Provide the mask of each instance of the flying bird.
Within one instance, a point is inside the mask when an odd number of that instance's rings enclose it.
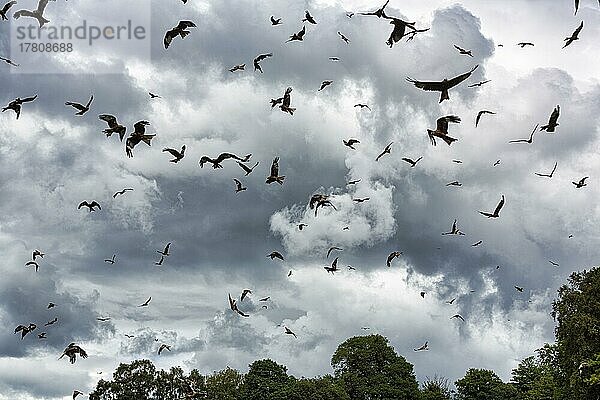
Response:
[[[454,47],[458,50],[461,55],[466,55],[472,57],[473,57],[472,52],[472,50],[467,50],[458,46],[455,44],[454,43]]]
[[[471,88],[476,87],[480,87],[489,82],[491,82],[491,80],[486,80],[484,81],[480,81],[480,82],[469,85],[467,86]]]
[[[292,335],[296,338],[297,338],[296,334],[287,327],[285,325],[284,330],[285,328],[285,334]]]
[[[411,159],[406,157],[403,157],[402,160],[410,164],[413,169],[416,165],[423,157],[419,157],[418,159],[414,160]]]
[[[155,94],[151,92],[148,92],[148,95],[152,98],[150,99],[160,98],[158,99],[163,98],[159,95]]]
[[[541,177],[545,177],[552,178],[554,173],[556,170],[557,166],[557,162],[555,162],[555,164],[552,170],[549,174],[545,174],[535,172],[537,173],[534,174]]]
[[[233,180],[235,183],[236,187],[235,192],[238,193],[242,191],[248,190],[247,189],[247,187],[243,187],[242,182],[235,178],[233,178]]]
[[[317,24],[313,17],[307,9],[305,12],[305,16],[302,20],[302,22],[308,22],[312,24]]]
[[[335,62],[340,61],[340,58],[338,57],[329,57],[329,60]]]
[[[8,1],[0,10],[0,14],[1,20],[8,20],[6,14],[9,10],[10,8],[16,4],[17,4],[17,1]]]
[[[357,148],[353,147],[354,145],[360,143],[360,141],[356,139],[351,138],[347,140],[342,140],[344,145],[354,150]]]
[[[65,102],[65,106],[70,106],[74,108],[79,111],[74,115],[82,116],[87,112],[88,112],[90,108],[90,106],[94,98],[94,97],[92,94],[86,105],[83,105],[79,103],[73,102]]]
[[[281,253],[277,252],[278,251],[274,251],[267,255],[267,257],[270,257],[273,261],[276,258],[281,260],[284,261],[284,258]]]
[[[96,207],[99,209],[97,210],[101,210],[101,208],[100,204],[96,201],[95,200],[90,202],[86,201],[82,201],[78,206],[77,209],[81,209],[83,207],[87,207],[89,210],[89,212],[96,211],[95,208]]]
[[[455,181],[450,182],[445,185],[448,186],[455,186],[460,187],[462,186],[462,182],[461,184],[460,182],[455,180]]]
[[[385,4],[383,6],[376,10],[372,12],[360,12],[359,15],[376,16],[379,18],[386,18],[387,16],[385,13],[385,9],[387,6],[390,0],[387,0]]]
[[[153,134],[146,134],[145,132],[146,126],[150,125],[149,121],[142,120],[134,124],[134,130],[126,140],[126,153],[129,158],[133,158],[133,150],[136,145],[143,141],[145,143],[149,146],[151,146],[151,140],[157,135]]]
[[[101,322],[105,322],[110,320],[112,318],[108,317],[97,317],[96,319]]]
[[[43,258],[45,254],[46,253],[42,253],[40,250],[36,249],[32,252],[32,257],[33,261],[35,261],[37,257]]]
[[[479,213],[488,218],[498,218],[500,210],[501,210],[505,203],[505,199],[504,195],[502,195],[500,200],[493,213],[479,211]]]
[[[428,345],[428,341],[426,341],[422,346],[418,348],[416,348],[412,349],[416,352],[421,351],[425,351],[429,350]]]
[[[261,54],[256,57],[253,61],[254,68],[255,72],[257,70],[261,73],[263,73],[262,66],[261,68],[260,62],[265,59],[273,56],[273,53],[268,53],[266,54]]]
[[[46,23],[50,22],[48,19],[44,18],[43,14],[50,0],[39,0],[36,10],[28,10],[24,9],[16,11],[13,15],[14,19],[18,19],[23,16],[24,17],[28,17],[33,18],[37,20],[40,28],[44,26]]]
[[[168,242],[164,248],[163,250],[157,250],[155,251],[163,256],[168,256],[171,254],[169,253],[171,242]]]
[[[57,321],[58,323],[58,319],[56,316],[55,318],[51,320],[44,324],[46,325],[43,326],[50,326],[56,323]]]
[[[266,184],[270,184],[276,182],[282,185],[285,178],[285,176],[279,176],[279,157],[275,157],[272,162],[270,173],[265,182]]]
[[[166,350],[170,352],[171,351],[171,347],[170,346],[165,344],[161,344],[161,345],[158,350],[158,354],[159,356],[162,352],[162,351]]]
[[[476,247],[482,244],[483,242],[484,241],[480,240],[470,245],[473,247]]]
[[[416,28],[414,27],[414,23],[407,22],[397,18],[391,17],[383,17],[391,20],[390,22],[394,27],[386,43],[391,49],[394,44],[400,41],[406,34],[406,29],[407,27],[411,29],[413,34],[417,32]]]
[[[241,294],[240,298],[240,302],[244,300],[244,299],[248,294],[252,294],[252,291],[248,289],[244,289]]]
[[[76,390],[74,390],[72,395],[72,399],[75,400],[78,395],[84,395],[84,393],[80,391]]]
[[[436,142],[435,137],[439,138],[446,142],[449,146],[458,139],[448,136],[448,129],[449,123],[459,123],[462,121],[458,116],[452,115],[442,117],[438,118],[436,122],[436,131],[427,129],[428,136],[432,145],[436,146]]]
[[[567,37],[563,40],[566,42],[563,47],[564,48],[570,45],[573,41],[578,40],[579,40],[579,37],[578,36],[581,31],[583,28],[584,22],[582,21],[581,23],[572,34],[570,37]]]
[[[18,97],[12,101],[6,106],[2,108],[1,112],[4,112],[8,110],[13,110],[16,114],[16,119],[19,119],[21,113],[22,105],[23,104],[28,102],[32,102],[37,99],[37,93],[36,95],[22,99]]]
[[[279,18],[275,19],[274,16],[272,16],[270,17],[270,21],[272,25],[273,26],[274,26],[282,24],[282,18]]]
[[[421,291],[420,294],[421,297],[424,298],[425,298],[426,292],[425,291]]]
[[[145,302],[137,306],[138,307],[146,307],[148,306],[152,299],[151,295]]]
[[[321,91],[326,87],[332,84],[334,82],[330,80],[324,80],[321,84],[319,89],[317,90],[320,91]]]
[[[286,43],[292,41],[303,41],[303,38],[306,32],[306,29],[304,25],[303,28],[297,33],[292,34],[286,42]]]
[[[158,259],[160,260],[153,263],[158,266],[162,266],[162,265],[164,261],[164,256],[161,255],[160,259]]]
[[[388,256],[386,262],[386,264],[388,268],[391,267],[391,262],[396,258],[398,258],[404,253],[400,251],[392,251]]]
[[[540,130],[545,131],[549,133],[555,132],[555,128],[560,124],[557,123],[560,113],[560,107],[558,104],[554,109],[550,117],[547,125],[545,125],[541,126]]]
[[[497,113],[487,110],[482,110],[480,111],[479,111],[476,118],[476,122],[475,126],[477,127],[481,117],[485,114],[491,114],[493,115]]]
[[[164,37],[163,43],[165,49],[168,49],[173,39],[179,36],[183,39],[191,33],[188,29],[193,27],[197,27],[195,23],[191,21],[181,20],[178,25],[171,29],[167,31]]]
[[[239,64],[234,66],[228,70],[228,71],[232,73],[241,70],[245,70],[245,63],[243,64]]]
[[[522,139],[512,140],[508,142],[511,143],[525,143],[532,144],[533,140],[534,133],[535,133],[539,125],[540,124],[536,124],[530,135],[529,139]]]
[[[519,46],[522,48],[526,47],[527,46],[532,46],[533,48],[534,44],[530,42],[521,42],[516,45]]]
[[[116,198],[118,196],[123,195],[128,191],[132,191],[135,189],[129,188],[125,188],[120,191],[118,191],[113,194],[113,198]]]
[[[0,61],[2,61],[9,65],[16,67],[18,67],[21,65],[15,63],[11,60],[7,58],[3,57],[0,56]]]
[[[515,289],[519,292],[523,292],[524,289],[522,288],[524,287],[514,286]]]
[[[350,40],[343,34],[339,31],[336,33],[340,36],[341,40],[342,40],[347,44],[351,43],[350,42]]]
[[[327,258],[329,257],[332,251],[343,251],[343,249],[339,247],[335,246],[333,246],[329,248],[327,252],[326,257]]]
[[[184,146],[183,144],[180,151],[170,148],[163,148],[162,152],[167,152],[171,154],[174,158],[169,161],[173,163],[178,163],[184,156],[186,148],[185,144]]]
[[[354,185],[360,182],[361,180],[362,179],[359,179],[355,180],[351,180],[347,182],[347,185]]]
[[[451,231],[442,233],[442,235],[465,235],[465,233],[459,230],[457,226],[457,219],[455,219],[452,225]]]
[[[371,111],[370,107],[366,104],[362,103],[358,103],[354,105],[354,108],[359,107],[360,107],[361,111],[364,108],[369,109],[367,110]]]
[[[552,265],[556,267],[559,267],[560,266],[559,263],[557,263],[551,260],[548,260],[548,262]]]
[[[236,300],[232,298],[230,294],[228,294],[229,304],[232,311],[236,312],[243,317],[249,317],[249,315],[244,313],[238,308]]]
[[[439,103],[445,100],[449,99],[449,95],[448,90],[456,86],[471,76],[471,74],[478,68],[478,64],[469,71],[463,74],[450,79],[445,78],[441,81],[422,81],[414,80],[409,77],[406,78],[407,81],[414,84],[414,86],[420,89],[427,91],[437,91],[441,92]]]
[[[49,302],[47,308],[48,309],[50,309],[56,306],[53,302]]]
[[[40,332],[42,333],[38,334],[38,339],[47,339],[47,333],[45,332]]]
[[[260,302],[264,302],[270,300],[270,296],[267,297],[259,299]]]
[[[450,305],[452,305],[456,299],[457,298],[452,298],[451,300],[444,302]]]
[[[387,154],[391,154],[391,147],[393,143],[394,142],[390,142],[381,153],[377,156],[375,160],[376,162],[379,161],[380,158]]]
[[[464,323],[465,321],[465,320],[460,314],[456,314],[454,315],[449,319],[453,319],[456,318],[462,320]]]
[[[113,254],[112,258],[110,259],[104,259],[104,262],[107,263],[114,264],[116,262],[115,257],[116,259],[116,254]]]
[[[32,323],[31,322],[28,326],[20,325],[17,326],[14,331],[14,334],[18,334],[16,333],[21,332],[21,340],[23,340],[25,336],[37,328],[36,324]]]
[[[252,173],[255,167],[259,165],[259,161],[258,163],[257,161],[253,167],[249,167],[239,161],[237,161],[237,163],[245,172],[245,176],[247,176],[251,173]]]
[[[87,353],[79,346],[74,343],[70,343],[65,349],[62,354],[59,358],[59,360],[63,358],[65,355],[68,357],[71,364],[74,364],[76,360],[76,356],[79,354],[80,357],[84,359],[88,357]]]
[[[577,182],[572,182],[573,186],[574,184],[576,188],[581,188],[586,186],[588,185],[584,182],[590,177],[583,177]]]
[[[108,124],[108,128],[104,129],[102,133],[105,133],[108,138],[114,133],[118,134],[121,141],[122,141],[125,135],[126,131],[126,127],[118,123],[116,117],[112,115],[108,114],[101,114],[98,118],[104,121]]]
[[[282,99],[280,107],[281,111],[289,113],[291,116],[295,112],[296,108],[291,108],[291,93],[293,89],[291,87],[287,87],[285,91],[284,95]]]
[[[25,264],[26,268],[28,266],[33,266],[35,268],[35,272],[38,272],[39,268],[39,266],[37,262],[33,261],[30,261]]]
[[[366,198],[357,198],[351,199],[355,202],[358,203],[362,203],[371,199],[368,197],[364,197]]]
[[[252,155],[253,154],[248,154],[243,158],[231,153],[224,152],[219,155],[215,160],[206,155],[201,158],[199,162],[200,167],[203,168],[204,164],[208,162],[212,164],[214,169],[222,168],[224,167],[220,164],[224,161],[228,159],[233,159],[244,163],[249,161]]]
[[[338,259],[340,257],[336,257],[333,261],[331,265],[332,266],[327,266],[323,268],[329,273],[331,273],[333,274],[338,271],[337,265]]]

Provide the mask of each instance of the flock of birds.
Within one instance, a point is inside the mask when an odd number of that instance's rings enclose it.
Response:
[[[156,134],[145,132],[151,123],[143,119],[135,123],[132,130],[121,124],[116,116],[103,113],[97,117],[108,126],[101,131],[109,138],[115,133],[121,142],[125,141],[125,153],[128,158],[132,158],[135,147],[142,142],[150,147]],[[355,15],[370,16],[390,21],[393,29],[386,43],[390,48],[406,37],[406,41],[413,40],[417,34],[425,32],[430,28],[417,29],[414,22],[408,22],[386,14],[387,1],[379,9],[366,12],[349,12],[345,15],[352,19]],[[479,66],[475,65],[471,70],[454,77],[428,81],[406,78],[407,82],[422,90],[440,92],[439,103],[450,99],[449,91],[468,79]],[[230,152],[224,152],[212,157],[206,154],[200,158],[198,165],[202,168],[209,163],[213,169],[221,169],[225,161],[235,161],[246,177],[253,173],[259,162],[252,163],[252,154],[240,156]],[[450,136],[449,130],[450,124],[460,124],[462,119],[454,114],[438,117],[435,129],[427,129],[427,135],[432,145],[437,146],[437,140],[441,140],[449,146],[458,141],[456,137]],[[509,143],[532,144],[536,132],[555,133],[559,125],[560,109],[558,105],[553,110],[546,124],[534,127],[528,138],[510,140]],[[164,48],[169,49],[176,38],[186,39],[196,25],[193,21],[183,20],[166,32],[163,41]],[[40,0],[36,10],[18,10],[12,15],[16,19],[23,17],[36,19],[40,27],[50,22],[43,14],[48,2],[57,0]],[[277,108],[293,117],[296,108],[292,106],[291,96],[293,89],[289,86],[281,96],[270,100],[271,109]],[[308,206],[317,216],[319,208],[337,209],[329,194],[317,193],[310,198]],[[283,185],[286,177],[280,173],[280,157],[274,157],[265,183]],[[1,111],[13,111],[19,120],[23,106],[37,100],[37,95],[22,98],[18,97],[8,103]],[[301,21],[303,27],[289,36],[288,42],[303,41],[307,24],[316,25],[318,20],[307,10]],[[78,356],[84,359],[88,357],[86,351],[75,343],[69,343],[59,358],[68,357],[70,363],[75,363]],[[239,301],[228,294],[229,308],[243,318],[249,315],[239,307],[252,293],[251,289],[243,289]],[[76,116],[83,116],[91,110],[95,96],[91,95],[86,103],[67,101],[65,106],[74,108]],[[179,149],[166,147],[162,151],[171,156],[170,162],[176,164],[186,156],[186,146],[182,145]],[[478,211],[482,216],[492,219],[498,218],[507,201],[502,194],[500,199],[493,211]],[[17,325],[14,331],[22,340],[38,328],[35,323]],[[26,262],[25,266],[34,268],[37,273],[45,254],[36,249],[32,253],[32,259]],[[90,213],[103,210],[98,200],[82,200],[77,209],[86,208]],[[254,71],[264,73],[261,63],[273,56],[273,52],[255,56],[253,63]],[[578,40],[584,26],[583,20],[573,33],[564,39],[564,48]],[[156,250],[160,257],[154,264],[160,267],[170,254],[170,242],[161,250]],[[340,270],[339,257],[335,257],[332,262],[324,267],[326,272],[333,275]],[[361,141],[355,138],[343,139],[343,145],[355,152]],[[458,225],[458,220],[454,219],[450,230],[441,234],[464,236]],[[1,20],[8,20],[7,13],[18,1],[9,1],[0,10]],[[403,251],[392,251],[386,258],[386,267],[391,267],[393,260],[402,257]],[[374,158],[377,163],[392,152],[392,141]],[[473,51],[455,44],[454,47],[461,56],[473,57]],[[234,178],[235,194],[248,190],[240,179]],[[477,128],[483,115],[496,115],[494,111],[482,110],[477,113],[475,124]],[[424,157],[415,158],[403,157],[402,160],[414,168]],[[555,163],[550,173],[535,173],[538,177],[552,178],[559,164]],[[577,190],[586,186],[587,176],[572,182]],[[278,251],[273,251],[266,256],[273,260],[285,260],[284,256]],[[246,64],[242,63],[227,69],[232,73],[245,70]],[[343,252],[342,248],[332,245],[324,258],[329,259],[332,252]],[[113,200],[135,189],[125,188],[114,193]],[[317,91],[322,91],[335,82],[324,79]],[[171,346],[163,342],[158,348],[159,355],[164,351],[171,351]],[[20,65],[7,58],[0,56],[0,60],[15,68]],[[272,26],[282,25],[282,18],[269,17]],[[338,37],[347,45],[352,41],[339,30]],[[479,88],[492,80],[471,83],[468,87]],[[283,333],[298,338],[295,332],[283,325]],[[118,261],[115,254],[103,261],[108,264],[114,264]],[[267,309],[270,296],[259,299],[263,308]],[[368,104],[357,103],[354,108],[372,110]],[[427,341],[413,351],[425,351],[429,349]],[[368,197],[351,199],[358,204],[369,201]],[[162,99],[160,95],[148,91],[149,99]],[[137,307],[148,307],[153,297],[149,298]],[[519,42],[519,47],[534,46],[532,42]],[[299,223],[297,227],[300,232],[309,226],[305,223]],[[451,181],[446,186],[463,186],[459,181]],[[460,314],[454,314],[451,319],[466,321]],[[39,340],[47,339],[47,332],[37,334]],[[43,326],[50,326],[59,321],[55,317]],[[99,317],[98,321],[108,321],[111,317]],[[84,393],[76,390],[73,394],[73,398]],[[575,14],[579,7],[579,1],[575,0]],[[350,185],[359,183],[358,179],[346,183]],[[56,305],[50,302],[47,308],[52,310]],[[515,286],[516,291],[523,292],[523,287]],[[338,57],[330,57],[330,61],[339,61]],[[481,239],[471,246],[483,244]],[[348,265],[347,270],[355,270],[354,266]],[[445,302],[452,305],[456,298]],[[559,266],[556,262],[549,260],[552,265]],[[451,161],[457,163],[462,163],[461,159]],[[421,297],[425,297],[426,292],[421,292]],[[371,328],[361,327],[365,331]],[[130,339],[134,335],[125,335]]]

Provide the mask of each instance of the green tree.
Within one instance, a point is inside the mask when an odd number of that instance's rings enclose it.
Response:
[[[564,399],[593,399],[600,398],[600,387],[591,384],[583,379],[580,366],[600,352],[600,268],[595,267],[588,271],[575,272],[570,275],[567,283],[559,288],[557,298],[553,303],[553,309],[552,314],[558,324],[555,331],[557,350],[557,361],[559,372],[560,385],[565,388]]]
[[[97,385],[96,390],[89,395],[90,400],[127,400],[150,399],[154,398],[155,389],[156,369],[150,360],[137,360],[129,364],[121,363],[113,374],[113,381],[100,380]]]
[[[553,355],[551,346],[548,345],[538,351],[538,355],[534,356],[528,357],[521,361],[517,368],[512,371],[511,381],[513,385],[519,393],[519,398],[523,400],[548,400],[559,398],[559,391],[556,382],[556,370],[551,362]]]
[[[275,400],[350,400],[350,398],[341,386],[339,386],[331,376],[325,376],[323,377],[308,379],[304,378],[300,379],[292,378],[287,383],[284,388],[277,392],[271,399]]]
[[[408,363],[402,356],[397,355],[393,348],[388,344],[388,340],[380,335],[352,337],[340,344],[332,357],[331,364],[335,373],[335,377],[339,379],[347,394],[354,400],[401,399],[407,400],[418,399],[419,395],[418,384],[415,378],[412,364]]]
[[[517,390],[512,385],[504,383],[492,370],[478,369],[471,368],[466,373],[464,377],[456,381],[455,384],[457,391],[456,400],[514,400],[518,394]]]
[[[452,393],[449,387],[448,379],[444,378],[435,376],[434,378],[428,378],[423,382],[420,394],[420,400],[452,400]]]
[[[237,400],[240,388],[244,380],[243,375],[238,371],[227,366],[226,368],[206,377],[206,400]]]
[[[242,398],[246,400],[270,400],[274,394],[282,389],[287,383],[289,379],[286,367],[268,359],[256,361],[249,365],[249,370],[245,377],[241,388]]]

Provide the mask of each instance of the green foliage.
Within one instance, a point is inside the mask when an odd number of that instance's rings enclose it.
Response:
[[[553,303],[553,316],[558,323],[555,331],[557,350],[557,365],[559,373],[560,384],[566,389],[562,399],[586,398],[593,399],[600,397],[600,387],[593,385],[583,379],[580,370],[580,366],[600,352],[600,268],[594,268],[588,271],[576,272],[571,274],[566,285],[561,286],[558,291],[558,297]]]
[[[444,378],[435,376],[434,378],[426,378],[425,382],[422,384],[422,388],[420,394],[420,400],[452,400],[452,393],[449,387],[448,379]]]
[[[242,374],[237,370],[226,367],[226,368],[209,376],[206,377],[206,399],[211,400],[236,400],[244,379]]]
[[[331,362],[336,378],[340,380],[342,385],[349,396],[354,400],[399,399],[409,400],[418,399],[419,394],[417,382],[413,372],[413,366],[395,352],[386,338],[380,335],[352,337],[339,346],[333,356]]]
[[[249,371],[245,376],[244,381],[241,388],[242,398],[246,400],[267,400],[272,399],[274,394],[282,389],[287,383],[289,379],[286,367],[268,359],[253,362],[249,367]]]
[[[350,400],[350,398],[343,388],[339,386],[331,376],[324,376],[324,377],[309,379],[304,378],[300,379],[291,378],[286,386],[274,395],[272,399],[277,400]]]
[[[519,399],[526,400],[550,400],[559,398],[559,390],[556,384],[555,371],[554,364],[550,361],[554,358],[552,346],[546,345],[544,348],[539,350],[537,357],[533,356],[527,358],[521,361],[517,368],[512,371],[511,381],[513,385],[519,393]]]
[[[457,390],[456,400],[512,400],[517,396],[517,391],[512,385],[504,383],[492,370],[476,369],[473,368],[468,370],[464,377],[455,382]]]

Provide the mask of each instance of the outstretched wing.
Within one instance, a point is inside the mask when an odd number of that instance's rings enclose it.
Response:
[[[6,3],[3,8],[1,12],[3,14],[5,14],[13,5],[17,3],[17,1],[11,1],[7,3]]]
[[[496,208],[494,212],[494,215],[498,215],[500,211],[504,205],[505,203],[505,198],[503,194],[502,197]]]
[[[445,89],[449,89],[457,85],[471,76],[471,75],[478,67],[478,65],[474,67],[468,72],[453,78],[447,81],[444,86]]]
[[[440,81],[420,81],[414,80],[409,77],[405,78],[408,82],[413,83],[415,87],[419,88],[426,91],[442,91],[445,87],[444,82]]]
[[[34,96],[21,99],[21,103],[31,102],[35,100],[38,97],[37,94],[35,95]]]
[[[112,116],[114,115],[105,114],[101,114],[98,118],[106,122],[110,128],[113,128],[117,126],[118,124],[116,117]]]
[[[272,56],[274,54],[272,53],[269,53],[265,54],[261,54],[257,56],[254,60],[255,63],[264,60],[264,59]]]
[[[166,49],[168,49],[173,39],[179,35],[177,27],[172,29],[167,31],[165,34],[163,42],[165,50]]]
[[[181,30],[183,30],[192,27],[196,27],[196,25],[194,22],[187,20],[182,20],[181,22],[180,20],[176,28],[176,29]]]
[[[556,124],[557,121],[559,117],[560,111],[560,107],[558,104],[553,111],[550,117],[549,124],[553,124],[552,125]]]
[[[66,107],[67,106],[71,106],[77,109],[78,110],[82,111],[86,108],[84,106],[78,103],[70,102],[65,102]]]
[[[92,204],[91,202],[90,207],[94,207],[97,206],[100,210],[101,208],[100,204],[96,201],[92,201]]]

